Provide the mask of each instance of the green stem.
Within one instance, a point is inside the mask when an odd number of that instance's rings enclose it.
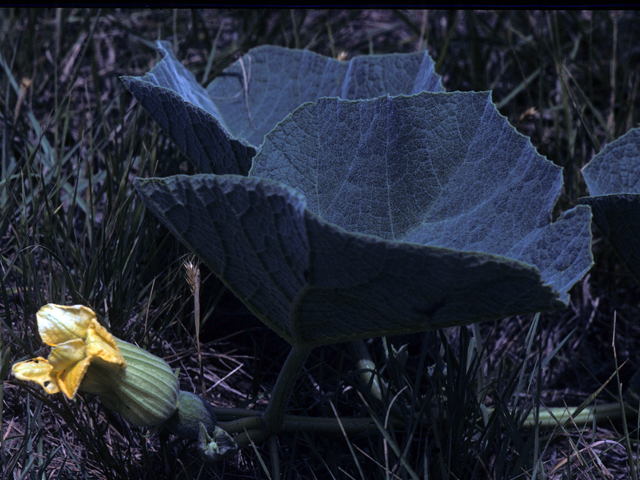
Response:
[[[310,352],[310,348],[302,348],[292,347],[283,367],[274,386],[264,418],[264,424],[269,434],[275,434],[279,432],[282,427],[284,420],[286,408],[292,393],[300,371]]]
[[[228,433],[238,433],[250,430],[264,428],[264,421],[261,415],[256,416],[248,416],[244,418],[236,419],[231,421],[225,422],[218,421],[217,425]]]
[[[365,432],[377,432],[376,423],[371,418],[341,418],[340,420],[332,418],[318,418],[301,416],[285,415],[280,432],[293,433],[303,431],[325,434],[343,435],[343,429],[347,436]],[[247,421],[243,426],[240,420],[232,422],[218,423],[218,426],[229,434],[238,433],[234,438],[239,449],[248,446],[251,442],[258,444],[268,438],[270,434],[263,425],[253,424],[259,417],[251,416],[243,420]],[[394,419],[393,424],[394,428],[401,429],[404,425],[399,421]]]
[[[623,407],[628,413],[636,411],[624,402],[624,407],[618,402],[613,402],[585,408],[575,416],[573,413],[577,407],[553,407],[539,412],[538,423],[544,427],[556,426],[561,424],[565,424],[581,426],[589,424],[595,420],[596,423],[606,420],[618,420],[622,418]],[[524,422],[523,427],[528,428],[534,427],[534,416],[532,412]]]
[[[613,402],[583,408],[579,413],[575,413],[580,407],[571,406],[565,407],[557,407],[541,408],[538,413],[538,419],[537,423],[542,427],[555,427],[565,425],[569,427],[579,427],[586,426],[594,422],[601,423],[604,421],[620,421],[623,417],[623,410],[626,415],[632,414],[637,415],[638,411],[627,403]],[[536,426],[535,412],[532,411],[527,417],[522,424],[522,428],[532,428]],[[489,416],[495,411],[492,407],[486,408]]]
[[[248,417],[258,417],[262,418],[264,412],[253,410],[246,409],[242,408],[235,408],[213,407],[214,411],[219,422],[231,422],[235,420],[242,419]]]
[[[347,417],[338,419],[332,418],[285,415],[283,423],[280,431],[290,433],[302,431],[312,432],[326,434],[342,434],[343,429],[346,434],[355,434],[375,430],[375,422],[369,418],[357,418]],[[259,430],[264,427],[262,416],[250,415],[244,418],[238,419],[227,422],[218,422],[217,426],[231,434],[240,433],[247,431]],[[395,419],[391,419],[395,428],[401,428],[403,425],[402,421]],[[225,409],[216,409],[217,412]]]
[[[284,415],[279,432],[291,433],[303,431],[325,434],[342,434],[342,430],[348,434],[362,433],[368,431],[375,431],[375,424],[372,419],[347,417],[338,419],[332,418]],[[588,424],[594,421],[613,420],[621,419],[622,410],[619,402],[613,402],[585,408],[579,414],[573,415],[577,407],[553,407],[539,412],[539,424],[544,427],[554,426],[569,422],[574,423],[579,426]],[[217,425],[224,430],[231,434],[239,433],[235,440],[244,438],[246,432],[256,443],[266,438],[268,434],[264,427],[264,421],[259,411],[239,409],[213,408],[219,420],[225,419],[230,421],[219,421]],[[532,412],[523,423],[523,428],[533,428],[535,416]],[[401,420],[392,418],[394,428],[400,429],[404,426]],[[637,411],[625,403],[624,408],[627,413],[635,414]],[[488,409],[490,414],[494,409]]]
[[[343,430],[347,434],[355,434],[376,430],[375,423],[371,418],[357,418],[347,417],[338,419],[334,418],[312,417],[285,415],[282,432],[292,432],[306,431],[325,434],[342,434]],[[391,422],[395,428],[401,428],[404,422],[392,418]]]
[[[241,449],[251,444],[251,443],[258,444],[262,442],[268,438],[270,434],[264,427],[259,429],[250,430],[239,434],[234,439],[239,450]]]
[[[271,436],[267,441],[270,456],[271,470],[271,478],[274,480],[281,480],[281,473],[279,455],[278,450],[277,439],[275,436]]]

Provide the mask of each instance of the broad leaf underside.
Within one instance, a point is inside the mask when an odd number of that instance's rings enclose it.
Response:
[[[387,241],[372,236],[350,233],[319,218],[304,208],[304,199],[285,186],[266,180],[235,176],[196,175],[144,180],[140,179],[137,186],[147,205],[186,245],[200,256],[203,260],[255,314],[292,344],[302,346],[339,342],[351,339],[420,331],[468,323],[532,311],[563,307],[552,288],[542,285],[539,274],[533,267],[499,256]]]
[[[156,46],[163,58],[152,70],[142,77],[121,77],[126,86],[136,98],[185,153],[199,171],[205,173],[246,175],[251,166],[251,161],[266,134],[290,113],[303,103],[313,102],[322,97],[337,96],[350,99],[372,98],[384,95],[410,94],[425,91],[443,91],[439,76],[434,72],[434,63],[427,53],[380,55],[357,57],[348,62],[342,62],[304,50],[294,50],[273,46],[264,46],[253,49],[229,67],[205,89],[196,80],[194,76],[175,57],[168,42],[159,41]]]
[[[376,98],[380,96],[444,91],[439,77],[434,70],[434,62],[427,53],[359,56],[345,62],[322,56],[307,50],[295,50],[274,46],[261,46],[251,50],[243,57],[228,68],[207,87],[207,94],[217,105],[225,126],[232,134],[247,139],[252,145],[261,146],[265,135],[290,113],[304,103],[313,102],[322,97],[338,97],[351,100]]]
[[[325,99],[300,107],[267,136],[249,177],[230,175],[181,176],[164,179],[139,180],[136,187],[151,210],[225,282],[259,317],[294,345],[309,346],[360,338],[424,330],[561,307],[569,301],[567,291],[590,267],[590,209],[581,205],[551,224],[549,216],[561,188],[561,170],[543,157],[497,113],[487,93],[424,93],[412,96],[359,101]]]

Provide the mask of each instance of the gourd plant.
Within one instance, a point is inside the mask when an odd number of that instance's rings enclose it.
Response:
[[[619,257],[638,281],[640,281],[640,128],[634,128],[614,141],[606,145],[582,170],[591,197],[580,198],[580,202],[591,206],[596,224],[611,244]]]
[[[619,258],[639,283],[640,281],[640,128],[634,128],[605,146],[582,170],[590,195],[579,199],[579,203],[591,206],[594,222],[613,248]],[[636,371],[628,383],[624,408],[637,413],[640,402],[640,371]]]
[[[300,369],[312,348],[327,344],[462,325],[524,313],[564,308],[569,302],[568,291],[592,266],[589,206],[577,206],[552,222],[551,213],[562,189],[562,169],[536,152],[529,139],[517,132],[496,109],[489,92],[444,92],[428,53],[363,56],[344,63],[308,52],[263,46],[249,51],[204,89],[176,59],[164,42],[157,45],[163,59],[145,77],[122,77],[129,90],[182,149],[202,174],[136,180],[135,187],[149,209],[261,320],[291,344],[291,352],[279,376],[263,419],[251,415],[238,431],[248,430],[235,438],[240,446],[276,434],[283,426],[285,408]]]

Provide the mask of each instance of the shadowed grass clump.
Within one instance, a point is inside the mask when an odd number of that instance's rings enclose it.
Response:
[[[626,386],[640,364],[639,288],[594,229],[596,266],[573,291],[569,309],[541,316],[516,317],[471,327],[367,341],[377,372],[387,385],[380,401],[360,382],[353,355],[341,345],[318,348],[307,361],[287,413],[330,418],[372,418],[370,432],[349,435],[297,432],[293,422],[275,443],[247,447],[234,459],[211,465],[203,464],[193,444],[166,434],[131,427],[86,394],[72,402],[17,381],[9,372],[13,362],[48,353],[36,333],[35,313],[44,303],[87,304],[116,336],[144,347],[180,369],[181,389],[205,394],[213,405],[264,410],[287,349],[285,342],[259,322],[201,265],[200,321],[194,322],[194,292],[182,274],[185,249],[145,209],[132,188],[133,178],[191,173],[193,168],[122,87],[119,75],[143,75],[158,61],[153,46],[157,39],[171,40],[177,57],[205,85],[246,50],[265,43],[305,49],[344,60],[356,55],[429,50],[448,90],[491,90],[501,113],[545,155],[564,168],[565,184],[558,210],[570,209],[587,192],[579,170],[608,142],[640,123],[638,96],[640,49],[636,12],[570,11],[243,10],[160,10],[0,9],[0,239],[0,478],[151,478],[258,478],[270,477],[278,456],[281,478],[455,478],[476,479],[637,478],[638,423],[630,410],[626,424],[615,408],[598,424],[531,427],[529,414],[548,418],[547,407],[584,406],[621,401],[617,383]]]

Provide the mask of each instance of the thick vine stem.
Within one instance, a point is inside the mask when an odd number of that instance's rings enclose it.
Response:
[[[271,397],[264,418],[265,426],[267,430],[268,434],[275,434],[279,432],[283,426],[286,408],[292,393],[300,371],[310,352],[310,348],[304,348],[292,347],[292,348],[279,375],[275,385],[272,391]]]
[[[230,422],[248,417],[263,417],[264,412],[260,411],[247,409],[243,408],[236,408],[216,407],[214,406],[213,408],[219,422]]]
[[[290,433],[302,431],[326,434],[356,434],[377,429],[375,423],[371,418],[360,418],[346,417],[338,419],[332,418],[285,415],[283,423],[280,432]],[[265,427],[262,417],[254,415],[248,415],[247,417],[225,422],[218,422],[218,426],[230,434],[241,433],[247,431],[257,431]],[[400,419],[391,419],[394,428],[400,429],[405,425]],[[218,412],[224,409],[217,409]]]
[[[238,433],[250,430],[264,428],[264,421],[261,415],[256,416],[248,416],[243,418],[239,418],[231,421],[225,422],[218,422],[217,425],[221,428],[229,433]],[[254,413],[260,413],[259,411]]]
[[[362,418],[346,417],[338,419],[332,418],[285,415],[279,431],[286,433],[292,433],[302,431],[326,434],[356,434],[376,430],[375,422],[370,418]],[[622,406],[618,401],[585,408],[578,414],[573,413],[577,407],[553,407],[539,412],[538,423],[543,427],[552,427],[569,421],[578,425],[585,425],[591,423],[595,418],[596,422],[619,419],[623,408],[630,414],[637,414],[637,410],[626,403]],[[261,412],[241,409],[229,409],[217,407],[213,409],[218,417],[229,421],[218,422],[218,426],[232,434],[238,433],[236,440],[239,445],[245,446],[249,444],[249,438],[257,444],[268,437],[269,433],[265,427]],[[525,428],[533,428],[535,419],[534,414],[530,414],[521,426]],[[391,418],[392,425],[397,429],[401,429],[405,426],[403,420],[396,418]],[[492,409],[487,410],[492,413]]]
[[[252,443],[257,444],[261,443],[268,438],[271,434],[264,428],[259,429],[251,430],[238,434],[234,439],[239,449],[246,447]]]
[[[579,414],[574,414],[576,407],[552,407],[539,412],[538,423],[544,427],[551,427],[564,424],[588,425],[594,421],[597,423],[605,421],[618,420],[622,418],[623,409],[631,413],[635,410],[626,403],[622,405],[618,402],[611,402],[590,407],[586,407]],[[527,418],[523,424],[523,428],[531,428],[535,425],[534,422],[533,412]]]

